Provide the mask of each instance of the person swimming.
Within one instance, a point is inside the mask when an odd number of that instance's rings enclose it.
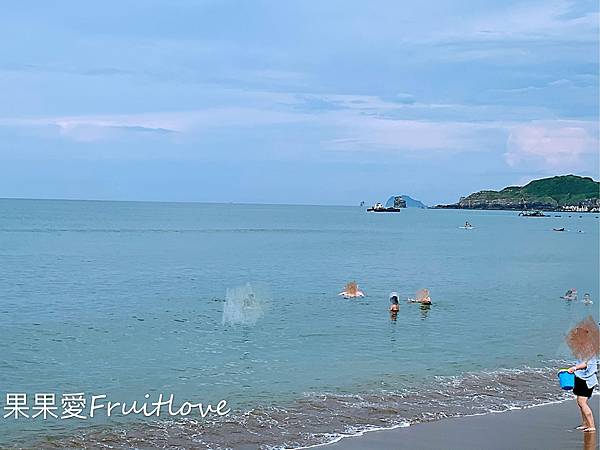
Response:
[[[342,296],[345,298],[352,298],[363,297],[366,295],[359,288],[356,282],[354,281],[347,283],[347,284],[344,290],[337,295]]]
[[[566,292],[561,298],[566,300],[569,301],[576,301],[578,296],[577,295],[577,289],[573,288],[566,291]]]
[[[593,302],[589,293],[585,293],[583,299],[583,303],[587,305],[589,305],[593,304]]]
[[[409,302],[412,303],[420,303],[423,305],[431,305],[432,303],[429,292],[429,289],[425,288],[420,290],[416,293],[415,299],[409,298]]]
[[[467,220],[465,223],[465,228],[472,228],[472,226]]]

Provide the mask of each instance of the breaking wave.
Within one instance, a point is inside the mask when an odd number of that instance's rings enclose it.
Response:
[[[559,389],[556,380],[556,369],[561,365],[555,360],[550,368],[510,369],[453,376],[435,376],[414,386],[407,385],[403,388],[394,390],[372,389],[360,393],[308,392],[289,404],[259,406],[225,417],[203,420],[183,419],[121,425],[117,427],[80,431],[75,435],[35,444],[34,448],[56,449],[71,448],[102,449],[158,448],[229,449],[264,449],[305,448],[334,441],[373,430],[394,428],[451,417],[482,414],[529,407],[564,400],[569,396]]]

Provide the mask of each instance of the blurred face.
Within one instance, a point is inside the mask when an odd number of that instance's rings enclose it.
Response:
[[[574,355],[580,359],[585,359],[600,353],[600,331],[597,324],[591,316],[581,322],[568,333],[567,338],[567,343]]]

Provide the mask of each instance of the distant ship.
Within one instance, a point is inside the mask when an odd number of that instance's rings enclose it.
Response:
[[[528,217],[547,217],[547,215],[546,215],[540,211],[536,210],[532,211],[525,210],[527,211],[523,211],[518,214],[519,216]]]
[[[394,202],[392,207],[385,207],[382,203],[378,202],[372,207],[367,208],[367,212],[400,212],[402,208],[406,208],[406,201],[400,196],[394,197]]]
[[[527,204],[524,198],[523,197],[521,201],[523,209],[518,215],[524,217],[548,217],[542,211],[538,210],[530,210],[527,208]]]

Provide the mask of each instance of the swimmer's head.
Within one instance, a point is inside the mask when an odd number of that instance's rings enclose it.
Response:
[[[390,302],[393,304],[398,304],[399,300],[398,294],[396,292],[392,292],[390,295]]]

